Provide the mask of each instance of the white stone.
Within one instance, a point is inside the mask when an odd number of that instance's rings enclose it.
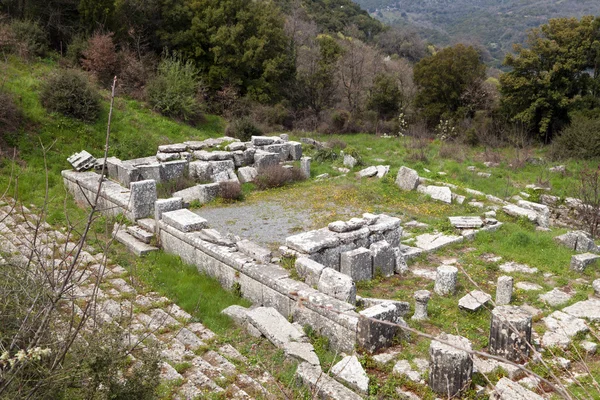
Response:
[[[572,295],[566,293],[556,288],[554,288],[549,292],[540,295],[539,298],[540,300],[545,302],[549,305],[553,307],[561,305],[568,302],[571,299]]]
[[[416,247],[420,248],[428,252],[437,250],[445,246],[456,243],[462,242],[465,239],[461,236],[449,235],[445,235],[441,233],[436,234],[423,234],[416,237]]]
[[[163,213],[162,216],[163,222],[183,232],[191,232],[206,228],[208,228],[208,223],[205,219],[194,213],[186,209],[181,209],[179,210],[171,211]]]
[[[505,213],[512,216],[520,218],[521,217],[526,218],[532,222],[536,222],[538,217],[538,213],[533,210],[523,208],[512,204],[508,204],[510,205],[506,205],[502,208]]]
[[[532,268],[526,265],[513,262],[508,262],[499,266],[499,269],[504,272],[509,273],[514,273],[516,272],[528,274],[533,274],[538,272],[538,268]]]
[[[586,232],[582,231],[572,231],[554,238],[559,243],[579,253],[584,253],[588,252],[597,253],[598,249],[590,235]]]
[[[595,263],[599,258],[600,260],[600,255],[595,254],[591,253],[584,253],[582,254],[573,255],[571,259],[570,268],[575,271],[582,272],[589,266]]]
[[[314,350],[313,345],[309,343],[299,342],[295,342],[291,341],[293,342],[288,342],[283,345],[284,353],[288,356],[293,357],[302,361],[306,361],[312,365],[319,366],[320,362],[318,357]]]
[[[453,227],[461,229],[465,229],[480,228],[482,227],[484,223],[480,217],[463,217],[459,216],[457,217],[449,217],[450,223]]]
[[[419,383],[422,379],[421,374],[417,371],[413,370],[411,364],[406,360],[399,360],[394,366],[393,373],[402,376],[406,376],[410,380],[414,382]]]
[[[496,301],[496,305],[506,305],[510,304],[512,298],[513,290],[513,278],[510,276],[502,276],[497,279]]]
[[[317,286],[318,290],[339,300],[345,301],[351,304],[356,304],[356,287],[351,277],[330,268],[325,268],[322,272]]]
[[[348,154],[345,154],[344,156],[343,165],[351,169],[357,164],[357,160],[352,156]]]
[[[358,175],[360,178],[371,177],[375,176],[378,172],[377,167],[373,166],[370,166],[358,172]]]
[[[245,167],[239,168],[237,172],[240,183],[244,183],[253,182],[256,178],[258,176],[258,172],[256,168],[247,166],[248,167]]]
[[[437,268],[436,280],[434,287],[434,291],[438,294],[442,296],[451,295],[456,291],[457,278],[458,274],[458,269],[453,266],[443,265]]]
[[[578,302],[570,306],[563,309],[564,312],[576,317],[585,318],[591,321],[600,321],[600,299],[596,298]]]
[[[387,175],[390,169],[390,166],[388,165],[378,165],[377,167],[376,165],[377,171],[376,177],[380,179]]]
[[[247,320],[255,327],[277,347],[283,348],[284,344],[293,341],[299,342],[305,340],[305,337],[284,317],[274,308],[270,307],[259,307],[247,311]]]
[[[491,398],[495,400],[544,400],[543,396],[540,396],[535,393],[530,391],[519,384],[510,380],[510,379],[504,377],[499,380],[495,387],[494,392]]]
[[[331,373],[338,379],[346,383],[353,388],[364,394],[368,392],[369,379],[365,371],[355,355],[345,357],[331,368]]]
[[[449,187],[442,186],[427,186],[421,185],[416,189],[420,192],[429,195],[432,199],[440,201],[451,204],[452,200],[452,193]]]
[[[398,187],[403,190],[415,190],[419,184],[419,175],[415,170],[402,166],[399,170],[397,177],[395,182]]]
[[[336,400],[361,400],[362,397],[335,380],[321,370],[321,368],[305,362],[300,364],[296,371],[296,376],[313,394],[317,398]]]
[[[458,304],[460,308],[465,309],[471,311],[477,311],[492,299],[492,296],[484,292],[476,290],[467,294],[459,300]]]

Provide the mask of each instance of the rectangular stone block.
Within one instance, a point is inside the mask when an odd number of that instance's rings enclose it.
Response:
[[[312,287],[317,287],[321,274],[325,268],[325,266],[308,258],[304,257],[301,257],[296,259],[295,265],[298,275],[303,279],[305,283]]]
[[[181,197],[173,197],[168,199],[159,199],[155,202],[154,211],[154,218],[157,222],[161,219],[164,212],[168,212],[178,210],[183,208],[183,201]]]
[[[596,263],[600,259],[599,255],[591,253],[585,253],[581,254],[573,255],[571,259],[570,268],[575,271],[582,272],[590,265]]]
[[[382,303],[360,312],[357,331],[357,341],[360,347],[371,353],[387,347],[391,346],[395,339],[395,337],[401,333],[401,327],[378,322],[384,321],[399,325],[405,325],[399,309],[392,303]]]
[[[302,148],[302,144],[298,142],[291,141],[286,143],[288,147],[289,157],[291,160],[296,161],[301,159],[303,154]]]
[[[132,182],[130,189],[131,193],[130,202],[130,208],[134,219],[146,218],[153,215],[155,203],[157,199],[156,181],[152,180],[143,180],[145,181]]]
[[[248,240],[241,240],[236,243],[237,249],[241,252],[261,263],[265,264],[270,263],[272,255],[271,251],[258,245],[255,243]]]
[[[367,249],[362,247],[355,250],[341,253],[340,266],[340,272],[349,276],[355,281],[371,280],[373,276],[371,252]]]
[[[267,152],[259,150],[255,152],[254,157],[254,162],[255,166],[259,171],[266,168],[270,166],[278,165],[280,160],[279,155],[280,154]]]
[[[190,232],[197,231],[201,229],[208,228],[208,224],[206,220],[198,215],[186,209],[182,209],[178,210],[166,212],[162,213],[162,218],[163,222],[183,232]]]
[[[394,274],[395,264],[395,253],[392,246],[388,242],[384,240],[384,241],[377,242],[371,245],[369,249],[372,255],[373,269],[373,276],[380,274],[385,277],[391,276]]]
[[[158,163],[153,163],[151,164],[144,164],[136,166],[142,179],[147,180],[151,179],[160,182],[162,177],[161,174],[161,165]]]
[[[138,170],[134,167],[123,162],[119,163],[121,164],[117,164],[117,181],[122,185],[127,188],[129,188],[131,183],[140,180],[140,175]]]
[[[187,174],[188,162],[187,160],[175,160],[177,161],[172,161],[161,163],[160,176],[161,174],[161,181],[167,181],[176,179],[183,176]]]
[[[352,304],[356,304],[356,287],[353,281],[349,276],[329,268],[325,268],[322,272],[317,286],[318,290],[327,295],[342,301]]]

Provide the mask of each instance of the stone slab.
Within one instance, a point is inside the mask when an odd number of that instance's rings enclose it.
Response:
[[[341,240],[332,232],[327,228],[315,230],[294,235],[286,238],[286,246],[294,250],[307,254],[313,254],[323,249],[337,246]]]
[[[181,209],[179,210],[171,211],[163,213],[162,216],[163,222],[183,232],[192,232],[197,231],[201,229],[208,228],[208,222],[203,218],[187,209]]]
[[[296,377],[303,385],[309,388],[316,398],[332,400],[361,400],[362,397],[327,375],[318,367],[305,362],[299,365],[296,371]]]
[[[492,296],[484,292],[476,290],[469,293],[460,299],[458,304],[460,308],[471,311],[476,311],[480,309],[492,299]]]
[[[428,252],[437,250],[448,245],[461,242],[465,239],[462,236],[446,235],[440,233],[437,234],[423,234],[416,237],[416,247],[420,248]]]
[[[600,299],[596,298],[587,300],[581,301],[563,309],[563,313],[564,312],[573,316],[587,319],[591,321],[600,321]]]
[[[484,223],[480,217],[463,217],[460,216],[456,217],[449,217],[450,222],[453,227],[461,229],[466,229],[481,228]]]
[[[364,369],[355,355],[351,356],[346,356],[331,368],[331,372],[336,378],[354,389],[359,391],[360,393],[367,394],[368,390],[369,378]]]

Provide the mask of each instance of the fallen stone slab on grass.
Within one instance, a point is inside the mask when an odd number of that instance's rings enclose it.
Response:
[[[477,356],[473,356],[474,373],[476,369],[476,371],[482,374],[489,374],[493,372],[498,369],[502,369],[507,372],[509,378],[514,379],[522,375],[523,374],[522,370],[518,367],[508,363],[505,363],[492,359],[481,358]]]
[[[367,394],[368,390],[369,379],[364,369],[355,355],[345,357],[331,368],[331,372],[336,378],[356,390],[364,394]]]
[[[423,234],[416,237],[416,247],[423,249],[425,251],[434,251],[451,244],[462,242],[465,238],[461,236],[449,235],[445,235],[441,233],[437,234]]]
[[[460,308],[465,309],[471,311],[477,311],[492,299],[492,296],[484,292],[476,290],[467,294],[459,300],[458,304]]]
[[[555,311],[547,317],[543,318],[543,320],[548,330],[544,335],[542,339],[542,344],[545,346],[558,346],[563,347],[570,344],[572,338],[577,335],[588,331],[589,329],[587,325],[583,319],[572,316],[562,311]]]
[[[564,312],[573,316],[587,319],[591,321],[600,321],[600,299],[596,298],[587,300],[578,302],[570,306],[563,309],[563,313]]]
[[[597,253],[598,251],[598,246],[595,245],[594,241],[591,236],[587,232],[581,231],[571,231],[559,236],[555,237],[555,241],[569,248],[570,249],[579,253],[584,253],[588,252]]]
[[[498,400],[544,400],[544,398],[529,390],[522,386],[518,383],[514,382],[505,377],[499,380],[495,387],[494,391],[489,399]]]
[[[362,400],[361,396],[346,387],[322,371],[320,367],[304,362],[298,366],[296,373],[296,377],[304,386],[308,387],[313,394],[318,398],[322,399],[341,400]]]
[[[452,199],[452,193],[449,187],[441,186],[428,186],[420,185],[416,190],[420,192],[429,195],[432,199],[444,202],[451,205]]]
[[[555,288],[549,292],[540,295],[539,298],[540,300],[545,302],[549,305],[553,307],[561,305],[568,302],[573,296],[560,290]]]
[[[403,190],[414,190],[418,187],[420,182],[418,173],[415,170],[402,166],[399,170],[397,177],[395,182],[398,187]]]
[[[539,285],[534,283],[528,282],[518,282],[515,286],[520,289],[526,291],[538,291],[544,289]]]
[[[320,362],[318,357],[314,350],[313,345],[309,343],[299,342],[286,342],[283,346],[284,353],[288,356],[298,359],[298,360],[307,362],[312,365],[319,366]]]
[[[515,262],[508,262],[499,266],[499,269],[504,272],[509,273],[519,272],[520,273],[533,274],[538,272],[538,270],[539,269],[530,267],[524,264],[519,264]]]
[[[598,259],[600,259],[600,255],[595,254],[591,253],[585,253],[572,256],[570,265],[570,269],[580,272],[582,272],[589,266],[597,262]]]
[[[458,216],[456,217],[449,217],[450,224],[454,227],[460,229],[464,229],[481,228],[484,224],[483,220],[479,217],[468,217]]]
[[[247,311],[247,317],[249,322],[255,327],[268,339],[277,347],[283,348],[285,344],[293,341],[298,342],[305,341],[306,337],[300,332],[283,316],[274,308],[270,307],[260,307]]]

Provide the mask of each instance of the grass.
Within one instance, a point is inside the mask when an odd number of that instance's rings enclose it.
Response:
[[[109,92],[101,91],[103,98],[101,115],[95,123],[87,124],[53,113],[48,113],[40,103],[39,95],[41,81],[57,67],[57,61],[50,59],[35,63],[28,63],[11,56],[8,62],[0,63],[0,70],[4,78],[2,88],[13,95],[28,121],[22,131],[5,138],[9,145],[19,149],[19,163],[13,163],[7,159],[0,159],[0,187],[9,188],[8,194],[27,203],[42,205],[45,193],[45,172],[47,163],[49,198],[51,203],[49,223],[65,223],[63,204],[66,198],[69,211],[81,215],[63,188],[60,171],[70,168],[66,157],[85,149],[97,157],[102,157],[104,147],[109,105]],[[207,114],[203,123],[196,128],[177,122],[156,113],[140,102],[116,97],[111,128],[111,142],[109,155],[125,159],[137,158],[155,154],[158,144],[175,143],[187,140],[199,140],[222,135],[224,128],[223,119]],[[18,178],[18,186],[10,181],[11,177]]]

